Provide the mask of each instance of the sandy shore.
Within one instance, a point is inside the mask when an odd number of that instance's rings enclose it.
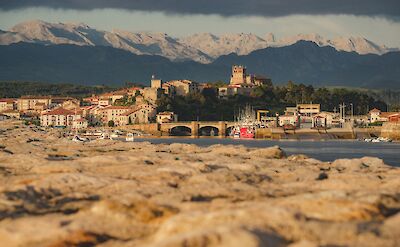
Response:
[[[230,246],[384,246],[400,246],[400,169],[388,166],[376,158],[348,159],[337,160],[331,163],[323,162],[300,155],[287,157],[279,148],[252,149],[244,147],[216,145],[205,148],[187,144],[155,145],[148,143],[126,143],[111,141],[94,141],[87,143],[76,143],[59,137],[57,130],[43,131],[7,121],[0,123],[0,246]]]

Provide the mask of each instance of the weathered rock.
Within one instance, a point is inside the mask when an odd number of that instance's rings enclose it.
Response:
[[[231,246],[289,246],[294,247],[313,246],[397,246],[400,240],[400,169],[385,165],[380,159],[369,157],[358,159],[341,159],[331,163],[323,162],[300,155],[285,157],[284,152],[277,147],[258,149],[235,146],[216,145],[203,148],[188,144],[154,145],[147,143],[126,143],[115,141],[95,141],[87,143],[74,143],[64,138],[55,130],[42,130],[4,121],[0,126],[0,246]]]

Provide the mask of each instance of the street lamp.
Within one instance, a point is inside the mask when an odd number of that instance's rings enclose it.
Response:
[[[354,112],[353,109],[353,105],[354,104],[350,103],[351,107],[351,119],[353,119]]]

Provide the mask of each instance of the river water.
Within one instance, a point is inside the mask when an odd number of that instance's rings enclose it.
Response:
[[[381,158],[387,164],[400,167],[400,143],[369,143],[360,141],[350,140],[341,141],[337,140],[325,141],[298,141],[280,140],[276,141],[251,139],[247,140],[241,139],[219,138],[135,138],[135,141],[148,141],[155,144],[165,143],[163,144],[180,143],[195,144],[199,146],[208,146],[217,144],[230,145],[243,145],[247,147],[269,147],[277,145],[281,147],[288,155],[297,154],[304,154],[310,157],[323,161],[331,161],[342,158],[359,158],[367,156]]]

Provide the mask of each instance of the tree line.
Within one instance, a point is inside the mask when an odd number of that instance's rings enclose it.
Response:
[[[361,115],[366,114],[370,109],[377,108],[386,111],[388,107],[386,103],[381,100],[378,100],[366,93],[358,90],[353,90],[342,88],[315,88],[311,85],[297,84],[293,82],[289,82],[283,86],[266,85],[255,88],[248,96],[242,95],[236,95],[223,99],[219,98],[216,85],[205,89],[200,93],[191,94],[184,96],[176,96],[172,97],[166,96],[162,96],[158,101],[158,111],[172,111],[176,113],[181,121],[190,121],[194,120],[209,121],[217,121],[222,120],[229,121],[233,120],[239,109],[247,105],[251,105],[255,110],[264,109],[269,110],[272,115],[276,113],[283,114],[286,107],[293,106],[299,103],[314,103],[321,104],[321,111],[339,111],[339,104],[345,103],[347,114],[351,114],[351,103],[353,106],[353,115]]]

